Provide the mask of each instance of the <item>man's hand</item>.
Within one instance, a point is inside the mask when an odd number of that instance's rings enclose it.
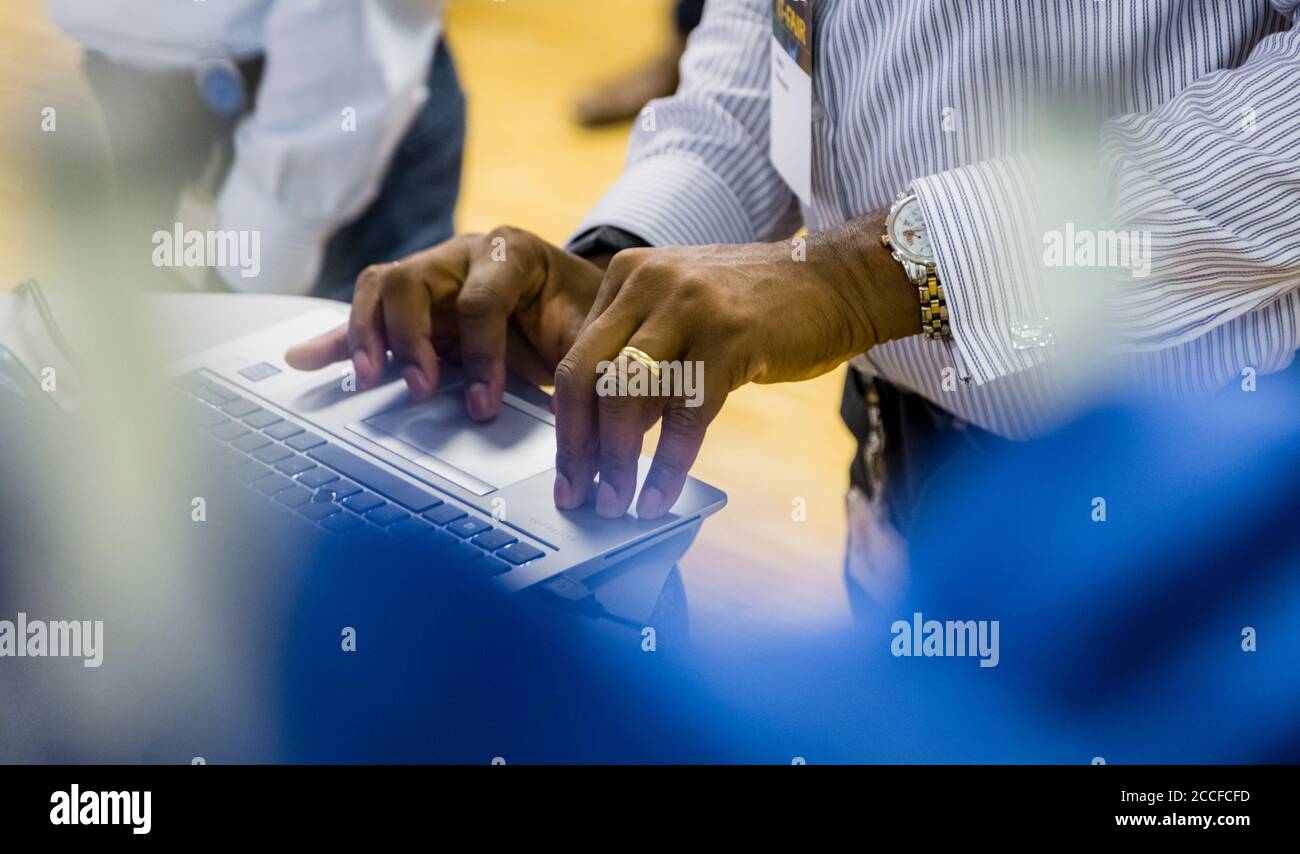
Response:
[[[884,221],[882,211],[831,232],[808,238],[803,253],[792,243],[626,250],[613,258],[580,335],[555,372],[558,447],[555,501],[563,509],[581,505],[599,471],[596,511],[606,517],[622,516],[631,505],[644,433],[656,418],[663,418],[660,440],[637,507],[639,517],[654,518],[669,510],[678,497],[710,424],[731,390],[749,382],[771,383],[812,378],[883,341],[921,332],[917,292],[879,241]],[[625,345],[637,348],[658,362],[698,363],[703,369],[703,396],[692,407],[680,392],[658,397],[597,394],[598,364],[610,360],[615,371],[636,369],[619,353]]]
[[[390,350],[414,398],[428,399],[438,388],[438,354],[459,360],[466,371],[465,395],[467,411],[475,420],[489,419],[497,415],[504,391],[507,367],[538,385],[551,383],[556,365],[570,348],[597,293],[603,270],[526,232],[502,227],[486,235],[463,235],[401,261],[367,268],[358,279],[348,324],[288,350],[285,360],[296,369],[311,370],[351,358],[359,388],[380,383]]]

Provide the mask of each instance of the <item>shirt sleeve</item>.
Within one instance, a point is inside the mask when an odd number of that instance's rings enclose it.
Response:
[[[273,4],[265,24],[266,65],[253,112],[241,121],[235,132],[235,159],[216,203],[222,229],[261,231],[260,275],[245,279],[237,268],[221,269],[222,277],[235,289],[268,292],[307,293],[317,277],[327,240],[337,228],[359,215],[375,198],[393,153],[428,94],[425,82],[440,29],[438,4],[421,0],[368,0],[364,2],[281,2]]]
[[[754,56],[767,57],[772,36],[771,5],[767,0],[710,0],[700,25],[691,35],[681,68],[681,82],[676,96],[651,102],[634,121],[625,172],[574,232],[577,237],[601,225],[630,231],[653,245],[732,244],[787,237],[798,228],[800,217],[797,200],[769,160],[769,63],[754,61]]]
[[[1264,38],[1239,67],[1210,73],[1149,113],[1119,115],[1104,122],[1096,173],[1103,189],[1105,228],[1149,237],[1149,271],[1104,275],[1106,329],[1123,352],[1154,354],[1206,336],[1246,314],[1295,295],[1300,285],[1300,120],[1294,95],[1300,83],[1300,27]],[[1064,225],[1043,220],[1041,173],[1030,156],[1014,156],[965,166],[919,179],[914,185],[933,237],[938,271],[948,303],[954,361],[964,378],[979,384],[1031,368],[1053,356],[1039,333],[1051,329],[1050,294],[1045,292],[1044,244],[1047,231]],[[1273,0],[1273,7],[1295,23],[1300,0]]]

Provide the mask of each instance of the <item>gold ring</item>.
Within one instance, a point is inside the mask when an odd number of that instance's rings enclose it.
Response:
[[[625,356],[640,364],[649,370],[652,376],[657,380],[660,375],[660,364],[643,351],[635,347],[629,345],[622,348],[620,355]]]

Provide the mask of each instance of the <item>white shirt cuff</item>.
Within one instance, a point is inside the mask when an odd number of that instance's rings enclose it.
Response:
[[[287,216],[282,209],[264,197],[236,166],[229,175],[218,200],[218,221],[222,230],[239,232],[240,245],[250,247],[252,251],[241,255],[237,263],[217,266],[216,271],[233,290],[251,293],[307,294],[313,289],[323,261],[325,245],[333,226],[325,221],[310,221]]]
[[[962,378],[980,384],[1038,366],[1053,356],[1045,334],[1035,338],[1031,331],[1042,328],[1050,332],[1050,321],[1037,270],[1040,227],[1036,221],[1034,183],[1026,164],[1013,156],[971,164],[917,180],[911,185],[920,202],[935,248],[938,279],[944,288],[952,337],[949,343],[952,359]]]
[[[612,226],[626,230],[655,246],[750,243],[757,239],[753,225],[741,202],[727,183],[705,165],[688,157],[654,156],[631,165],[575,230],[568,242],[597,226]]]

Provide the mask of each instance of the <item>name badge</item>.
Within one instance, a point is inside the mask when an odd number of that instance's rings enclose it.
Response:
[[[811,135],[813,50],[811,0],[774,0],[774,9],[770,72],[770,150],[773,163],[778,172],[805,205],[811,201]]]

